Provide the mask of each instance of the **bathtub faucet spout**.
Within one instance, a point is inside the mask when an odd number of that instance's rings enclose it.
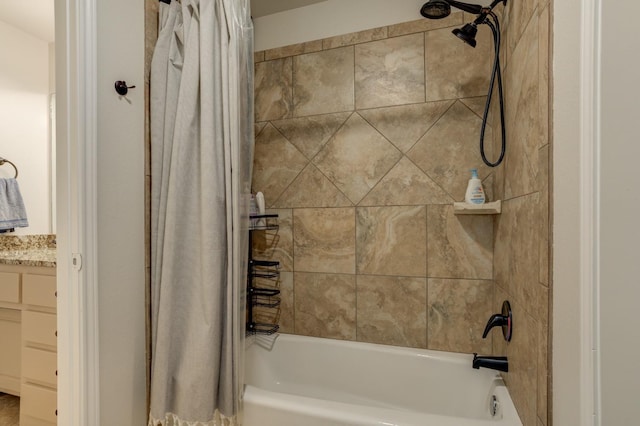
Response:
[[[505,372],[508,372],[508,361],[507,357],[497,356],[480,356],[476,353],[474,353],[474,357],[472,365],[474,369],[478,369],[482,367]]]

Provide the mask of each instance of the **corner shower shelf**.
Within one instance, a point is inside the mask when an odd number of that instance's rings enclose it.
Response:
[[[268,214],[264,215],[250,215],[249,238],[249,255],[247,285],[247,311],[246,334],[272,334],[278,331],[279,327],[277,321],[279,317],[280,295],[279,285],[280,269],[279,261],[253,259],[253,231],[263,231],[278,230],[277,214]],[[256,286],[258,280],[261,287]]]
[[[474,204],[470,204],[465,202],[454,202],[454,214],[459,215],[484,215],[501,214],[501,200],[491,202],[478,205]]]

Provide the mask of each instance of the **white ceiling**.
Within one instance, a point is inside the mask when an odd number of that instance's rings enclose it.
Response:
[[[321,2],[327,0],[251,0],[251,14],[253,18],[257,18],[263,16],[301,7],[307,6],[312,4]]]
[[[0,20],[10,25],[20,29],[38,38],[48,42],[54,42],[54,0],[0,0]]]

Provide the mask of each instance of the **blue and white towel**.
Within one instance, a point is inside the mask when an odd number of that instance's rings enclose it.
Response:
[[[12,229],[18,227],[27,227],[28,223],[26,211],[17,180],[14,178],[0,178],[0,232]]]

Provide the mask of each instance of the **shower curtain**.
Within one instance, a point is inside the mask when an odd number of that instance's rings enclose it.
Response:
[[[149,426],[210,426],[239,424],[245,325],[245,288],[248,251],[248,206],[253,156],[253,29],[247,0],[174,0],[168,4],[160,2],[159,34],[151,65],[151,162],[152,172],[151,205],[151,378]]]

